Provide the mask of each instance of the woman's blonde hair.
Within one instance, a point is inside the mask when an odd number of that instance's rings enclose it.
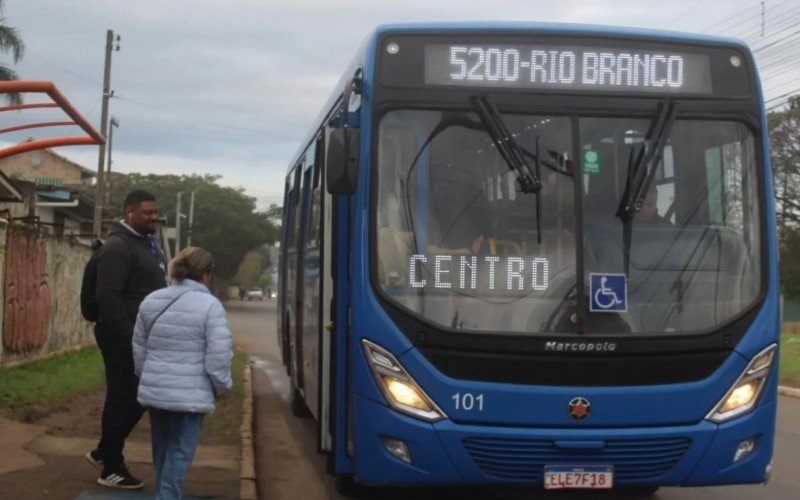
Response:
[[[212,270],[214,263],[211,254],[207,251],[199,247],[189,246],[184,249],[174,258],[169,262],[169,275],[172,280],[182,281],[188,278],[196,281],[200,281],[204,275]]]

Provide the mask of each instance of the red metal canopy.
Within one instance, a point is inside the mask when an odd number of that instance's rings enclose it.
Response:
[[[79,126],[86,135],[80,136],[70,136],[36,139],[4,148],[0,148],[0,159],[23,152],[60,146],[77,145],[88,145],[103,144],[106,140],[71,104],[52,82],[42,81],[0,81],[0,93],[39,93],[48,95],[52,102],[46,102],[5,106],[0,108],[0,112],[42,108],[59,108],[72,120],[66,121],[48,121],[36,122],[0,129],[0,134],[16,131],[37,128],[60,126]]]

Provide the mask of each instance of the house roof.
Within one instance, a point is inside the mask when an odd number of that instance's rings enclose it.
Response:
[[[95,177],[97,176],[97,172],[94,171],[79,164],[74,162],[50,149],[46,148],[46,149],[41,150],[47,153],[63,162],[68,164],[80,170],[83,173]]]

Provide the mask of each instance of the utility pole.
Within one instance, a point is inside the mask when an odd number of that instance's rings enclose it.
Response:
[[[187,246],[191,246],[192,233],[193,227],[193,219],[194,209],[195,195],[195,191],[192,191],[190,201],[190,209],[188,222],[187,241]]]
[[[177,196],[176,212],[175,235],[175,256],[177,256],[180,251],[180,238],[181,216],[181,197],[182,193],[178,191]]]
[[[104,206],[106,207],[110,205],[110,200],[112,185],[111,173],[112,169],[112,162],[113,142],[114,128],[118,128],[119,124],[118,120],[112,116],[110,120],[108,143],[108,161],[105,182],[105,187]]]
[[[111,56],[114,45],[114,41],[119,42],[121,37],[114,37],[113,30],[107,30],[102,102],[101,123],[101,135],[106,138],[108,127],[108,104],[109,99],[113,93],[110,89]],[[105,159],[105,141],[99,145],[98,171],[95,198],[95,206],[93,226],[93,231],[95,238],[99,239],[101,235],[102,220],[104,207]],[[118,43],[115,50],[119,51],[119,45]]]

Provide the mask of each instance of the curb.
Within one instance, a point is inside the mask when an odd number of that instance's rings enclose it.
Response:
[[[800,389],[786,386],[778,386],[778,393],[781,395],[797,398],[800,398]]]
[[[257,491],[253,442],[253,404],[251,374],[250,366],[246,365],[244,372],[244,384],[243,415],[240,429],[241,441],[240,482],[240,493],[238,498],[241,500],[258,500]]]

